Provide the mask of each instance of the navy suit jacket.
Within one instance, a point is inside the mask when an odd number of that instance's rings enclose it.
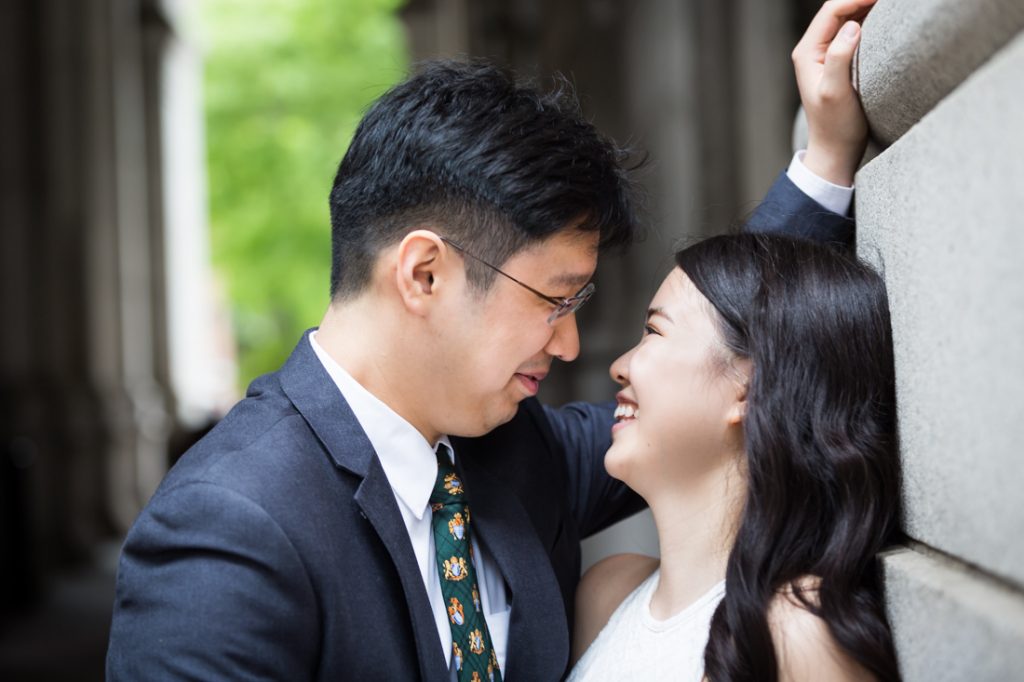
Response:
[[[173,467],[126,537],[120,562],[107,666],[109,680],[187,679],[206,680],[449,680],[449,674],[422,578],[393,492],[369,440],[304,336],[280,371],[254,380],[244,400]],[[452,438],[479,542],[491,553],[506,582],[512,605],[505,679],[513,682],[558,680],[566,673],[574,595],[580,572],[580,540],[644,507],[641,499],[605,472],[602,459],[610,443],[613,403],[549,408],[525,399],[513,420],[480,439]],[[801,234],[828,241],[848,242],[852,223],[819,207],[782,176],[749,222],[746,229]]]

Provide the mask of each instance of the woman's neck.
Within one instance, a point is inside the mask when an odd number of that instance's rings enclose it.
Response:
[[[684,491],[668,490],[648,500],[655,520],[659,539],[661,560],[659,584],[651,600],[651,614],[661,621],[681,611],[698,599],[716,584],[725,578],[728,557],[732,547],[746,489],[743,477],[731,466],[729,472],[723,470],[710,473],[698,484]]]

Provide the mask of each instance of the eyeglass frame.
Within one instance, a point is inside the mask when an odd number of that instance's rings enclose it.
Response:
[[[569,297],[558,297],[546,295],[505,272],[497,267],[473,254],[455,242],[444,236],[440,236],[441,240],[461,253],[473,259],[524,288],[541,299],[555,306],[555,310],[547,317],[547,324],[552,325],[558,320],[578,311],[594,294],[596,287],[593,282],[589,282],[577,293]]]

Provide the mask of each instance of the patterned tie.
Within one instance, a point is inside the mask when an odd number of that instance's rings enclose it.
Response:
[[[438,474],[430,500],[438,571],[452,635],[452,657],[460,682],[500,682],[502,678],[487,626],[482,612],[473,559],[470,528],[470,510],[466,504],[463,485],[450,460],[447,447],[442,443],[437,448]]]

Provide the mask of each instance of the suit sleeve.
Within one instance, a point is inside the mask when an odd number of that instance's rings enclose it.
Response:
[[[587,537],[644,508],[646,504],[638,495],[621,482],[611,477],[604,468],[604,456],[611,444],[611,432],[615,402],[593,404],[578,402],[555,408],[543,407],[556,439],[560,442],[565,454],[570,496],[570,507],[580,529],[581,537]]]
[[[318,639],[318,611],[311,584],[297,552],[276,522],[257,504],[238,493],[210,483],[188,483],[158,494],[145,510],[127,537],[118,571],[116,598],[107,659],[107,680],[177,679],[307,679],[313,676]]]
[[[754,233],[777,233],[822,242],[845,248],[852,247],[854,236],[854,221],[848,217],[829,211],[799,189],[783,171],[777,179],[762,202],[744,224],[744,231]]]

